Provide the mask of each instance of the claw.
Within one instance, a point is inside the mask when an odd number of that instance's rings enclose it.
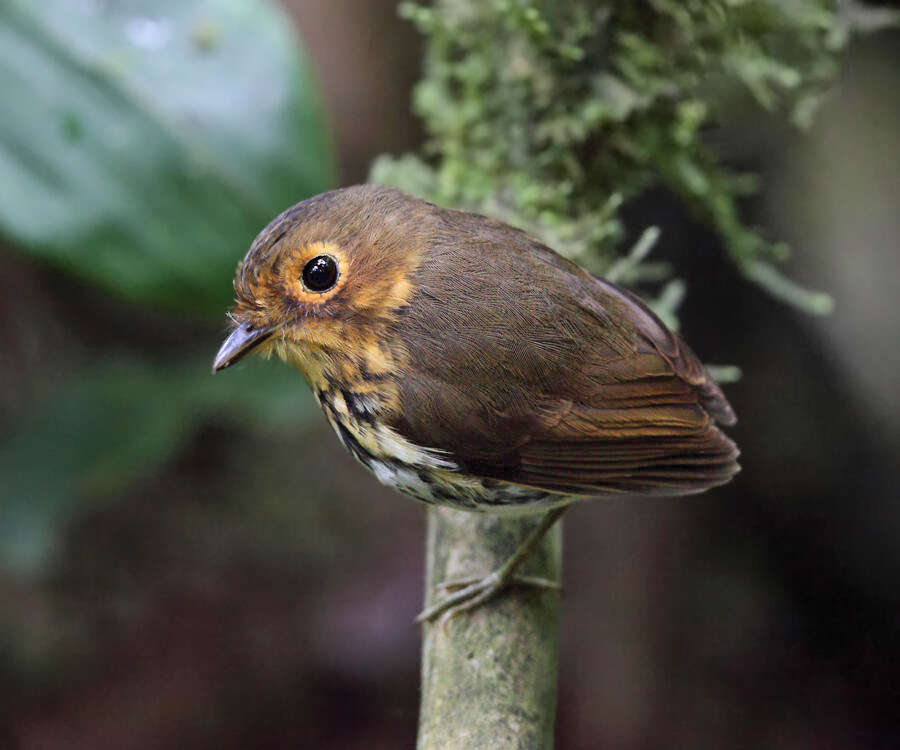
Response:
[[[457,615],[474,609],[495,596],[508,586],[521,585],[547,590],[561,591],[560,583],[546,579],[532,576],[517,575],[505,580],[500,570],[494,572],[482,578],[472,578],[456,579],[440,583],[434,589],[439,592],[445,592],[451,589],[460,589],[446,595],[436,603],[422,611],[415,619],[415,623],[431,622],[440,617],[440,623],[443,628]]]
[[[436,593],[445,595],[455,590],[466,587],[479,582],[482,578],[472,577],[466,578],[454,579],[441,582],[435,585],[434,589]]]
[[[496,571],[456,592],[447,596],[421,612],[416,618],[415,622],[420,623],[432,621],[441,615],[441,623],[444,627],[455,615],[468,610],[492,597],[503,588],[503,582]]]
[[[550,590],[561,590],[562,586],[555,581],[535,576],[521,575],[515,575],[508,581],[508,585],[519,585],[540,588]],[[453,579],[441,582],[435,585],[434,589],[436,593],[446,595],[455,590],[470,586],[483,581],[483,577],[468,577],[466,578]]]

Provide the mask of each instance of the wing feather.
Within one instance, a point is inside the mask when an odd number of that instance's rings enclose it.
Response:
[[[727,482],[738,470],[736,445],[716,426],[734,424],[735,415],[724,396],[691,349],[633,294],[592,276],[520,233],[488,222],[469,246],[458,244],[462,227],[453,227],[454,244],[443,245],[420,271],[415,286],[429,291],[412,297],[399,329],[410,360],[399,382],[402,408],[394,426],[412,441],[447,452],[470,474],[570,494],[690,494]],[[458,269],[468,269],[462,288]]]

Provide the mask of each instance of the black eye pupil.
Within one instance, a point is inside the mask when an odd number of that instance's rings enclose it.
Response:
[[[325,291],[333,287],[337,279],[337,265],[335,261],[332,257],[325,255],[321,255],[315,257],[305,264],[302,274],[302,280],[305,286],[312,291],[319,292]]]

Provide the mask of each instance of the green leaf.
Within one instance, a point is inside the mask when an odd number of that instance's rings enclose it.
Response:
[[[37,409],[27,415],[14,434],[0,444],[0,474],[3,478],[3,500],[0,504],[0,565],[18,571],[33,571],[48,559],[63,528],[72,517],[119,497],[138,477],[150,475],[180,450],[202,421],[213,418],[239,420],[248,426],[282,429],[302,424],[311,412],[312,401],[297,372],[280,364],[254,361],[239,365],[218,377],[211,376],[208,360],[191,362],[176,368],[143,362],[113,360],[98,364],[63,381],[56,391],[42,395]]]
[[[8,0],[0,5],[0,86],[6,103],[0,123],[0,231],[26,252],[135,301],[202,313],[219,312],[229,302],[234,266],[256,234],[275,214],[297,201],[327,188],[333,182],[333,163],[312,76],[287,19],[272,3],[247,0]]]

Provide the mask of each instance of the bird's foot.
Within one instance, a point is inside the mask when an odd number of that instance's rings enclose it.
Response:
[[[558,582],[541,577],[525,575],[515,575],[509,579],[507,585],[514,585],[529,586],[551,590],[561,590],[562,586]],[[484,577],[466,577],[468,578],[453,579],[439,583],[435,587],[435,591],[439,594],[443,596],[455,591],[480,582],[484,580]]]
[[[561,585],[555,581],[533,576],[521,575],[505,576],[502,569],[481,578],[456,579],[440,583],[435,587],[437,592],[444,594],[442,598],[421,612],[414,621],[419,623],[439,621],[444,625],[461,613],[473,610],[496,595],[509,585],[521,585],[547,590],[561,591]]]
[[[483,578],[454,580],[448,581],[438,585],[437,591],[448,592],[452,589],[459,589],[448,594],[421,612],[416,619],[416,623],[433,622],[439,617],[442,625],[446,625],[452,618],[464,612],[473,610],[493,597],[509,584],[516,582],[545,589],[559,590],[559,586],[556,582],[537,577],[517,575],[517,572],[527,557],[548,531],[562,515],[568,506],[560,506],[548,512],[509,558],[497,569]]]

